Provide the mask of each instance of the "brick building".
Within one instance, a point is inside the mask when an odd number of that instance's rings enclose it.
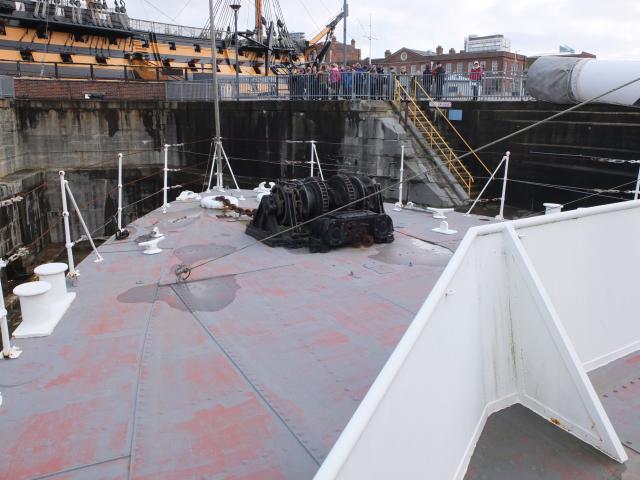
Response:
[[[513,73],[523,73],[526,61],[526,56],[506,51],[456,52],[454,48],[445,53],[442,47],[438,46],[435,52],[412,49],[404,47],[393,53],[387,50],[384,58],[372,59],[372,64],[382,66],[388,72],[392,66],[399,73],[403,66],[409,74],[417,74],[423,71],[427,64],[434,65],[440,60],[447,72],[451,74],[467,74],[471,69],[474,61],[478,60],[485,71],[489,71]]]
[[[325,54],[324,63],[333,63],[342,64],[344,57],[344,43],[338,42],[335,36],[333,36],[331,45],[328,52]],[[347,63],[351,65],[355,63],[361,62],[361,49],[356,48],[356,43],[353,38],[347,46]],[[321,51],[324,45],[323,43],[319,43],[316,49],[317,53]]]

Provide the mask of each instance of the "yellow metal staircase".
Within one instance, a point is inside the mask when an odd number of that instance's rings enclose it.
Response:
[[[424,139],[446,165],[449,170],[470,195],[475,180],[472,174],[433,123],[424,112],[416,101],[417,96],[420,91],[425,98],[432,100],[416,79],[409,85],[404,85],[400,79],[396,79],[394,99],[401,109],[405,109],[408,118],[422,135]],[[487,172],[491,172],[449,120],[444,112],[437,107],[438,113],[447,121],[452,129],[469,149],[471,155],[467,154],[465,156],[473,156]]]

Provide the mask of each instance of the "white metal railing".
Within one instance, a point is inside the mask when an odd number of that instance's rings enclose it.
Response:
[[[465,75],[444,75],[437,78],[431,75],[419,76],[384,74],[376,74],[364,72],[342,72],[338,79],[332,79],[328,73],[320,74],[297,74],[270,76],[254,76],[242,75],[237,78],[239,86],[236,93],[236,77],[232,75],[220,75],[218,80],[219,84],[219,96],[220,100],[249,99],[315,100],[394,100],[394,83],[396,79],[406,86],[416,100],[427,99],[425,92],[435,100],[460,101],[530,100],[525,90],[526,80],[524,75],[493,74],[487,75],[479,82],[473,82]],[[213,99],[212,81],[207,80],[190,80],[166,82],[166,99],[174,101],[205,101]],[[425,91],[410,88],[414,81],[418,81]]]
[[[146,20],[129,18],[129,22],[131,29],[135,30],[186,37],[195,38],[201,38],[205,39],[210,38],[210,30],[202,28],[171,24]]]

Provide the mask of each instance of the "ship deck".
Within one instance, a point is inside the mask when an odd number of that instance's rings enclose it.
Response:
[[[460,232],[449,237],[430,231],[440,223],[425,212],[388,210],[397,231],[393,244],[338,249],[325,254],[266,247],[244,234],[245,222],[217,216],[217,212],[200,208],[198,202],[174,202],[166,215],[157,210],[129,225],[130,237],[122,241],[109,240],[99,248],[105,261],[93,264],[91,256],[81,263],[75,301],[50,337],[16,341],[24,352],[18,360],[0,362],[0,387],[4,401],[0,409],[0,472],[3,478],[109,479],[134,478],[165,479],[305,479],[314,475],[427,296],[467,229],[492,219],[455,213],[449,215],[450,227]],[[640,479],[640,406],[640,355],[628,356],[590,374],[616,429],[624,434],[630,461],[622,466],[525,409],[515,406],[491,416],[470,465],[466,478],[550,478]],[[166,236],[161,255],[143,255],[134,240],[157,226]],[[177,264],[199,265],[186,281],[178,281],[173,272]],[[241,206],[255,206],[255,193],[243,192],[247,199]]]

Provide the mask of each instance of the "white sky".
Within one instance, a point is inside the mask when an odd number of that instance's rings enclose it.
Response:
[[[422,50],[434,49],[439,43],[447,52],[449,48],[462,49],[465,36],[471,34],[485,35],[500,33],[511,39],[513,51],[529,55],[533,54],[557,52],[560,44],[569,45],[579,52],[584,50],[595,54],[600,58],[622,58],[640,60],[640,46],[638,32],[640,17],[640,1],[635,0],[418,0],[351,0],[349,5],[348,40],[354,38],[362,53],[363,58],[369,56],[369,13],[372,19],[373,57],[381,57],[385,49],[396,50],[404,46]],[[203,27],[208,15],[208,0],[127,0],[127,8],[131,17]],[[304,31],[309,39],[341,9],[342,2],[338,0],[279,0],[290,32]],[[239,26],[241,30],[253,27],[253,0],[241,0],[242,7],[239,14]],[[338,38],[342,40],[342,23],[337,28]]]

